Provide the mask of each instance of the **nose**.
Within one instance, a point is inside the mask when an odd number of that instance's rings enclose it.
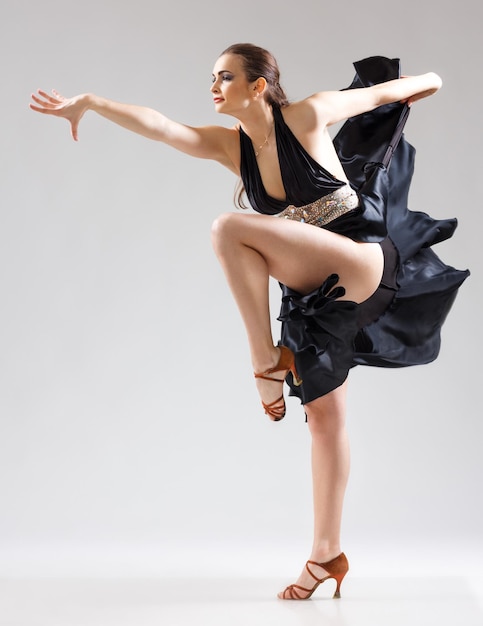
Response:
[[[218,80],[214,80],[211,86],[210,91],[213,93],[215,93],[219,91],[218,82]]]

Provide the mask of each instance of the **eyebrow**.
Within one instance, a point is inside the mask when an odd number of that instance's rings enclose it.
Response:
[[[218,76],[224,73],[229,73],[233,75],[233,72],[229,70],[221,70],[217,72],[217,74]],[[212,74],[213,78],[215,75],[216,74]]]

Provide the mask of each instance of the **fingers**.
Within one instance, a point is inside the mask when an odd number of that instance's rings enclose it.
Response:
[[[78,123],[71,123],[71,134],[74,141],[78,141]]]
[[[38,89],[37,91],[44,99],[53,104],[59,104],[64,98],[54,90],[52,90],[52,95],[50,95],[42,90]]]
[[[30,103],[29,106],[31,109],[37,112],[43,113],[47,113],[50,112],[41,107],[35,106],[34,104]]]
[[[58,92],[54,89],[53,88],[52,92],[57,99],[61,101],[65,101],[66,98],[63,96]]]
[[[65,98],[59,94],[54,90],[51,92],[55,95],[52,96],[43,91],[39,89],[37,92],[40,95],[32,94],[31,95],[32,100],[40,106],[38,108],[30,103],[30,107],[34,110],[40,112],[53,112],[61,106],[64,102]]]
[[[401,100],[400,101],[401,104],[406,104],[410,108],[414,100],[413,97],[409,97]]]
[[[46,109],[51,110],[56,106],[43,100],[39,98],[34,94],[32,94],[31,97],[33,101],[39,105],[39,106],[35,107],[35,106],[31,104],[30,106],[36,110],[40,110],[45,111]]]

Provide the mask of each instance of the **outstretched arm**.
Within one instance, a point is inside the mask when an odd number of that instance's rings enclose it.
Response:
[[[32,94],[33,103],[30,104],[31,109],[37,112],[64,118],[70,122],[73,140],[78,140],[78,129],[80,121],[86,112],[90,110],[127,129],[150,139],[163,142],[194,157],[210,159],[215,160],[232,169],[233,165],[229,149],[231,136],[233,131],[219,126],[191,127],[171,120],[158,111],[147,107],[120,103],[92,94],[83,94],[70,98],[65,98],[54,90],[49,94],[40,89],[36,94]]]
[[[305,101],[306,105],[311,107],[315,112],[319,121],[327,126],[357,115],[374,109],[382,105],[394,102],[405,102],[409,105],[418,100],[433,94],[442,86],[441,78],[436,74],[431,72],[423,75],[400,78],[375,85],[370,87],[337,91],[320,92],[310,97]]]

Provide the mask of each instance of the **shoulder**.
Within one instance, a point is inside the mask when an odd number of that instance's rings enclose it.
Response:
[[[296,135],[323,131],[326,126],[323,114],[323,106],[316,98],[321,94],[315,94],[314,96],[310,96],[302,100],[292,103],[281,109],[282,114],[285,121],[290,128]]]
[[[198,126],[198,131],[208,139],[214,140],[223,144],[229,144],[237,140],[239,136],[239,129],[238,124],[230,128],[225,127],[216,125],[199,127]]]
[[[322,91],[314,94],[303,100],[298,103],[302,115],[306,115],[308,119],[318,130],[322,130],[333,124],[370,110],[378,106],[376,88],[377,86],[365,88],[356,88],[347,90],[331,91]]]

